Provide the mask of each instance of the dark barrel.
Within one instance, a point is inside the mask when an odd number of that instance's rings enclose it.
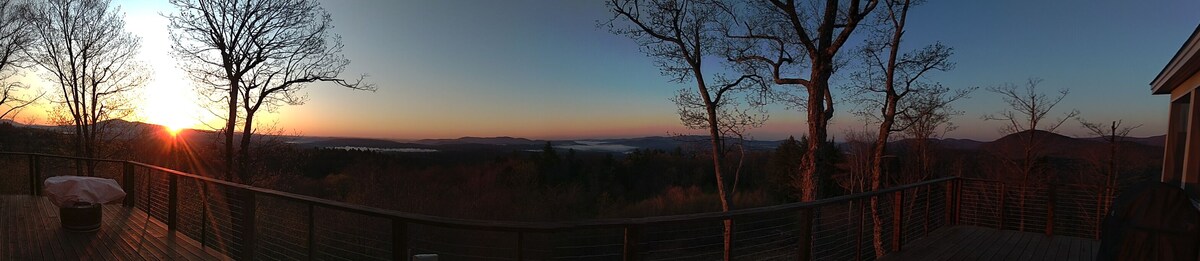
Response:
[[[60,220],[63,228],[68,231],[73,232],[93,232],[99,230],[101,223],[102,214],[101,209],[101,204],[77,202],[72,205],[60,208]]]

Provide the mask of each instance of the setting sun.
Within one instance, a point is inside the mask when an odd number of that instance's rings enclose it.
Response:
[[[129,30],[141,36],[144,46],[139,54],[140,58],[145,61],[153,74],[150,81],[146,84],[143,95],[138,99],[139,117],[145,122],[163,126],[173,135],[184,129],[195,128],[207,119],[200,106],[186,74],[176,66],[176,61],[170,57],[169,52],[170,43],[165,19],[155,13],[147,12],[134,14],[127,17]]]
[[[144,108],[141,113],[145,118],[145,122],[164,126],[173,135],[183,129],[195,127],[200,121],[200,107],[195,103],[194,94],[184,85],[168,84],[164,84],[153,88],[148,88],[147,92],[142,103]]]

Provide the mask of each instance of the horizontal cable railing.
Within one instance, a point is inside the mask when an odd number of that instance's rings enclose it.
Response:
[[[958,192],[960,201],[958,216],[960,224],[972,225],[1002,229],[1044,233],[1048,235],[1060,235],[1098,239],[1103,218],[1117,194],[1117,189],[1108,187],[1071,184],[1063,184],[1011,185],[992,180],[962,178],[957,181],[960,185]]]
[[[997,183],[949,177],[868,192],[813,201],[720,212],[668,216],[559,222],[523,222],[453,219],[368,207],[228,182],[134,161],[83,158],[44,154],[0,152],[0,162],[9,167],[0,170],[4,193],[18,192],[25,183],[30,194],[39,195],[43,178],[61,175],[85,175],[84,168],[95,168],[95,175],[118,180],[128,193],[124,206],[138,209],[175,231],[196,240],[205,247],[235,259],[252,260],[404,260],[415,254],[437,254],[441,260],[672,260],[721,259],[724,220],[733,222],[733,258],[741,260],[786,259],[837,260],[873,260],[877,253],[899,252],[904,243],[921,238],[938,228],[959,223],[1011,229],[1023,218],[1030,229],[1039,227],[1034,219],[1045,213],[1031,210],[1049,203],[1055,208],[1081,215],[1078,220],[1095,220],[1094,204],[1058,203],[1030,196],[1042,190],[1026,190],[1025,212],[1011,214],[1013,190]],[[1060,224],[1053,229],[1067,235],[1086,235],[1095,231],[1095,226]],[[1058,198],[1101,198],[1084,190],[1059,189]],[[1062,216],[1059,222],[1076,221]]]

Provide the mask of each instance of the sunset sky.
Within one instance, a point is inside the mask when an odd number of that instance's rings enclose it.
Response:
[[[680,126],[675,106],[669,99],[682,85],[669,82],[629,38],[612,34],[596,24],[611,17],[601,1],[322,1],[346,47],[344,53],[352,62],[343,76],[352,78],[364,73],[379,87],[377,92],[354,91],[321,84],[308,86],[309,103],[280,109],[266,120],[286,133],[316,136],[349,136],[399,139],[450,138],[465,136],[511,136],[546,139],[657,136],[673,133],[696,133]],[[1065,87],[1073,91],[1060,106],[1064,109],[1077,108],[1088,121],[1123,120],[1144,126],[1132,133],[1136,136],[1161,135],[1166,126],[1166,96],[1151,96],[1148,84],[1200,22],[1200,2],[1179,0],[1119,1],[932,1],[912,10],[905,45],[915,47],[938,41],[955,48],[956,70],[933,74],[930,78],[952,88],[993,86],[1009,82],[1021,84],[1031,76],[1045,79],[1041,87],[1048,92]],[[174,12],[173,7],[161,0],[115,0],[127,14],[127,29],[143,38],[142,58],[154,69],[155,80],[143,91],[141,119],[161,123],[171,121],[203,129],[194,115],[204,115],[187,81],[169,54],[167,21],[159,13]],[[967,113],[954,121],[962,127],[946,136],[987,140],[997,138],[1000,123],[980,121],[981,116],[1002,109],[1000,98],[981,90],[955,105]],[[771,106],[768,124],[749,133],[756,139],[777,139],[805,133],[803,114],[780,106]],[[843,102],[830,130],[834,136],[863,125],[846,112],[851,105]],[[1069,123],[1061,131],[1068,135],[1083,135],[1077,123]],[[41,112],[22,113],[21,121],[37,120]]]

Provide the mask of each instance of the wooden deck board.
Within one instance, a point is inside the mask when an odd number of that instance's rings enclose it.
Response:
[[[1022,233],[1004,233],[1003,234],[1002,239],[992,249],[982,255],[979,260],[990,260],[996,257],[1019,256],[1021,250],[1016,247],[1018,245],[1023,235]]]
[[[1022,241],[1018,245],[1014,256],[1021,260],[1028,260],[1032,259],[1034,254],[1036,251],[1036,246],[1040,242],[1037,237],[1041,235],[1029,233],[1021,233]],[[992,260],[1004,260],[1003,258],[997,257]]]
[[[140,210],[114,205],[103,206],[103,222],[100,231],[89,233],[74,233],[63,230],[59,222],[58,209],[45,198],[25,195],[0,195],[0,232],[3,236],[0,246],[0,259],[9,260],[223,260],[227,258],[200,246],[198,242],[182,234],[168,231],[163,223],[150,218]]]
[[[993,241],[1000,234],[994,233],[990,233],[993,231],[986,231],[981,228],[976,228],[972,227],[971,229],[976,229],[979,236],[975,237],[970,241],[961,243],[953,256],[948,257],[948,260],[967,260],[970,256],[978,254],[979,251],[986,250],[989,242]]]
[[[1099,242],[1093,239],[1061,236],[1048,237],[1041,233],[1023,232],[968,226],[952,226],[938,229],[928,237],[914,240],[903,247],[903,251],[886,255],[879,260],[1094,260]]]

